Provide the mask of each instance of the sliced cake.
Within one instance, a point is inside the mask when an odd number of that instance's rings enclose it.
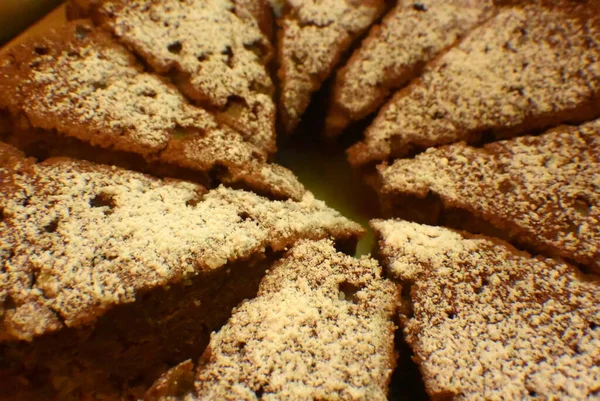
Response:
[[[600,116],[600,3],[596,1],[543,0],[532,2],[519,2],[515,5],[501,8],[495,16],[469,33],[461,42],[430,64],[421,77],[397,93],[381,110],[366,132],[364,141],[350,148],[349,157],[352,164],[368,172],[372,166],[382,161],[409,156],[430,147],[461,141],[475,144],[519,135],[553,127],[562,123],[580,123]]]
[[[255,294],[259,280],[269,266],[282,252],[302,238],[315,239],[334,238],[339,246],[351,252],[362,229],[307,193],[300,201],[272,201],[249,192],[221,187],[208,191],[199,185],[177,180],[162,180],[122,169],[63,158],[52,158],[38,164],[7,145],[0,145],[0,323],[0,399],[68,399],[75,396],[135,392],[138,386],[147,389],[163,370],[185,359],[199,357],[208,342],[210,333],[224,323],[237,303]]]
[[[311,95],[318,90],[331,73],[343,54],[376,20],[384,10],[385,0],[286,0],[282,17],[279,20],[278,42],[279,84],[279,117],[286,132],[290,133],[296,128],[311,99]]]
[[[384,18],[380,25],[373,27],[367,37],[345,65],[337,72],[326,122],[325,135],[335,136],[342,132],[352,122],[362,119],[375,112],[394,91],[404,86],[411,80],[419,75],[425,64],[454,43],[473,28],[490,17],[495,10],[492,0],[431,0],[418,2],[401,0]]]
[[[405,301],[400,316],[406,340],[414,353],[414,359],[419,366],[427,392],[433,400],[597,400],[600,388],[600,278],[583,275],[577,268],[564,262],[522,252],[499,240],[456,232],[448,229],[390,220],[372,222],[380,238],[379,251],[389,276],[401,282]]]
[[[544,254],[558,256],[591,268],[600,271],[600,119],[577,127],[562,126],[537,137],[523,137],[489,144],[480,149],[461,143],[431,149],[411,159],[400,159],[390,166],[381,165],[381,200],[388,214],[431,224],[440,224],[500,237]]]
[[[275,151],[275,106],[273,100],[274,87],[266,67],[272,56],[270,37],[272,33],[272,11],[265,0],[239,0],[235,1],[219,0],[144,0],[140,1],[118,0],[91,0],[74,14],[90,15],[93,21],[115,35],[118,40],[143,59],[152,69],[160,74],[169,76],[183,93],[196,104],[213,111],[218,119],[239,131],[244,138],[266,152],[271,153]],[[71,5],[76,10],[78,1],[73,1]]]
[[[301,199],[304,189],[291,172],[277,165],[267,163],[267,155],[258,147],[246,141],[239,133],[217,122],[207,110],[190,105],[176,88],[155,75],[143,72],[143,68],[130,53],[107,34],[83,22],[74,22],[59,30],[10,50],[0,61],[0,138],[38,157],[69,156],[117,165],[161,176],[172,176],[191,179],[211,188],[221,183],[250,189],[273,197]]]
[[[336,252],[331,242],[325,241],[304,241],[298,244],[273,266],[262,281],[256,298],[245,302],[237,308],[225,326],[211,337],[211,341],[197,367],[194,387],[185,399],[212,400],[387,400],[387,389],[396,360],[394,349],[394,319],[399,294],[395,285],[382,278],[380,268],[376,261],[367,257],[356,259]],[[178,386],[168,386],[161,380],[149,393],[152,397],[174,395],[187,385],[181,374],[167,374],[180,382]],[[176,372],[181,372],[191,365],[183,365],[176,368]]]

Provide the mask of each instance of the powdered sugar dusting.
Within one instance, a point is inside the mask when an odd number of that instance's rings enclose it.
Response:
[[[280,197],[301,198],[305,190],[290,171],[268,163],[266,152],[247,142],[236,131],[218,124],[213,116],[204,109],[190,105],[177,89],[157,76],[142,72],[142,68],[130,53],[107,34],[96,30],[86,22],[72,23],[42,39],[34,39],[8,54],[0,71],[0,92],[7,94],[0,99],[0,108],[8,110],[17,121],[23,113],[33,127],[54,131],[100,147],[138,153],[144,156],[149,163],[159,162],[209,173],[216,167],[225,167],[229,173],[218,179],[229,184],[238,184]],[[278,178],[272,185],[269,180],[274,177]],[[43,142],[43,133],[38,134]]]
[[[363,42],[360,48],[356,50],[345,67],[338,72],[334,89],[334,108],[339,108],[353,120],[361,119],[377,109],[392,90],[403,86],[416,75],[423,64],[427,62],[475,26],[491,16],[494,8],[491,0],[430,0],[417,3],[410,1],[402,1],[386,15],[380,26],[371,30],[370,34]],[[339,131],[344,127],[336,127]]]
[[[16,166],[0,165],[0,174],[11,178],[0,186],[1,231],[8,234],[2,246],[0,282],[6,283],[1,293],[0,305],[10,298],[17,308],[4,310],[2,339],[25,339],[63,327],[55,319],[47,324],[43,314],[54,313],[69,327],[92,323],[106,310],[115,305],[134,301],[138,292],[176,282],[203,272],[220,268],[229,262],[243,259],[265,252],[266,248],[283,249],[302,237],[316,239],[331,236],[347,240],[361,232],[361,227],[349,221],[309,194],[300,201],[271,201],[249,192],[220,187],[209,192],[194,184],[176,181],[163,181],[125,170],[82,162],[51,159],[38,165],[23,161]],[[0,153],[11,150],[3,146]]]
[[[429,150],[411,159],[397,160],[392,166],[380,168],[383,185],[381,190],[384,196],[407,194],[423,198],[430,191],[440,197],[446,206],[465,209],[501,228],[510,230],[520,241],[529,243],[532,248],[547,247],[551,253],[585,265],[600,267],[600,119],[577,127],[563,126],[537,137],[525,137],[494,143],[481,148],[474,148],[462,143]]]
[[[258,392],[265,399],[352,399],[387,400],[387,383],[394,367],[393,336],[397,294],[396,288],[388,281],[381,278],[381,271],[376,261],[368,258],[357,260],[336,252],[329,241],[312,242],[303,241],[288,252],[269,272],[262,282],[257,298],[244,303],[236,310],[227,324],[213,336],[198,373],[196,385],[198,399],[219,399],[226,400],[255,399]],[[356,290],[351,293],[346,287]]]
[[[393,276],[406,283],[410,283],[411,312],[401,316],[407,341],[418,359],[429,396],[451,395],[456,400],[479,399],[517,399],[521,400],[548,399],[574,400],[595,399],[600,384],[600,307],[597,302],[600,292],[600,282],[593,278],[584,278],[571,265],[522,253],[504,243],[480,237],[462,235],[447,229],[391,220],[373,222],[381,237],[380,247]]]
[[[600,61],[600,22],[596,16],[585,18],[579,15],[599,6],[591,3],[580,6],[551,6],[529,5],[504,8],[492,19],[473,31],[456,47],[447,52],[426,71],[419,80],[400,92],[382,108],[376,119],[366,132],[365,141],[351,149],[351,160],[358,165],[404,156],[415,150],[462,140],[476,141],[482,133],[516,135],[531,130],[545,128],[566,121],[590,118],[590,111],[578,116],[579,111],[587,107],[600,90],[600,76],[598,68]]]
[[[270,42],[261,32],[257,21],[251,18],[241,18],[235,11],[235,4],[229,0],[191,0],[162,2],[149,0],[134,2],[109,0],[104,2],[99,11],[104,14],[106,23],[121,41],[138,53],[158,72],[166,73],[173,69],[181,73],[181,87],[185,94],[201,104],[212,106],[224,111],[234,121],[234,126],[243,133],[246,139],[260,148],[270,151],[274,151],[275,137],[274,125],[275,109],[271,97],[274,87],[263,63],[271,53]],[[231,107],[240,107],[240,110],[227,110]]]
[[[290,10],[280,21],[281,27],[281,35],[279,43],[279,58],[280,68],[278,74],[281,81],[281,93],[280,106],[283,122],[287,131],[293,131],[307,107],[313,92],[317,91],[336,65],[342,53],[372,24],[382,11],[384,2],[379,0],[371,1],[361,1],[337,0],[333,1],[311,0],[288,0],[287,5]]]

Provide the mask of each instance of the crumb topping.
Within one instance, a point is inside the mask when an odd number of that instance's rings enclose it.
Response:
[[[475,26],[491,16],[494,9],[492,0],[429,0],[419,2],[417,7],[413,1],[402,1],[391,11],[387,14],[380,25],[372,30],[359,49],[355,51],[346,66],[339,71],[334,88],[334,102],[354,119],[360,119],[375,111],[383,102],[392,90],[403,86],[418,73],[422,66],[443,50],[454,43],[463,35]]]
[[[540,242],[554,254],[585,265],[600,268],[600,119],[578,127],[562,126],[537,137],[525,137],[493,143],[477,149],[461,143],[428,150],[412,159],[399,159],[392,166],[379,168],[383,184],[381,191],[384,195],[409,194],[424,198],[430,191],[440,197],[445,205],[468,210],[500,227],[511,230],[520,240],[528,242],[534,247]]]
[[[258,296],[238,307],[227,324],[212,336],[210,345],[201,361],[196,383],[197,399],[250,400],[263,399],[267,400],[282,399],[310,400],[321,399],[355,400],[359,399],[386,400],[388,382],[395,364],[393,346],[394,326],[393,319],[396,309],[397,290],[393,284],[381,277],[381,270],[376,261],[367,257],[358,260],[336,252],[329,241],[301,241],[270,270],[261,283]]]
[[[99,10],[105,24],[125,44],[139,54],[159,73],[166,74],[173,70],[179,73],[180,88],[190,98],[202,105],[213,107],[225,113],[225,117],[233,120],[232,125],[241,132],[248,141],[267,151],[275,151],[275,109],[271,96],[274,89],[265,65],[271,54],[271,45],[260,29],[259,23],[248,13],[236,12],[236,3],[229,0],[206,0],[162,1],[149,0],[133,2],[121,0],[105,0]]]
[[[318,90],[338,62],[342,54],[375,20],[382,13],[384,4],[383,0],[363,1],[337,0],[333,1],[311,0],[287,0],[286,4],[289,10],[280,21],[279,56],[280,69],[278,73],[281,83],[281,94],[280,105],[283,122],[287,131],[293,131],[307,107],[312,93]]]
[[[168,164],[209,172],[217,166],[226,166],[229,174],[220,180],[229,183],[241,183],[260,191],[282,197],[301,198],[305,190],[292,173],[278,166],[268,164],[265,152],[244,140],[240,134],[216,122],[214,117],[204,109],[190,105],[177,89],[157,76],[144,72],[133,56],[106,34],[85,23],[78,22],[69,24],[61,30],[50,34],[45,39],[36,39],[16,49],[0,62],[0,92],[7,94],[0,101],[0,108],[7,108],[18,120],[23,113],[28,123],[33,127],[57,131],[62,134],[74,137],[97,146],[142,154],[150,162],[158,161]],[[277,177],[277,182],[270,183],[269,177]]]
[[[461,141],[477,141],[485,134],[514,136],[529,131],[551,127],[567,121],[580,122],[598,115],[589,109],[600,90],[600,24],[598,3],[575,5],[569,4],[546,6],[532,4],[501,9],[496,16],[472,31],[457,45],[433,63],[419,79],[395,95],[381,110],[365,134],[365,140],[351,148],[350,157],[354,164],[359,165],[406,156],[415,150]]]
[[[224,266],[229,262],[255,257],[267,249],[282,250],[301,238],[318,239],[331,236],[340,239],[349,239],[359,234],[362,229],[307,193],[300,201],[272,201],[249,192],[221,187],[208,192],[198,185],[172,180],[165,181],[121,169],[65,159],[50,159],[37,165],[29,161],[0,166],[0,230],[3,240],[0,249],[0,283],[0,310],[4,314],[0,340],[22,339],[30,340],[35,336],[67,326],[74,327],[91,323],[112,306],[134,301],[138,293],[180,281]],[[7,150],[0,147],[0,154]]]
[[[584,400],[596,399],[600,383],[600,307],[597,301],[600,296],[600,282],[597,277],[585,277],[568,264],[520,252],[501,241],[459,233],[439,227],[431,227],[400,221],[378,221],[372,224],[381,237],[380,251],[386,260],[390,274],[410,287],[412,310],[401,316],[405,336],[417,359],[430,397],[445,396],[457,400],[494,399],[532,400],[537,399]]]

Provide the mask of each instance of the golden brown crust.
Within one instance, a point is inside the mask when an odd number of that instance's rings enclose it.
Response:
[[[223,182],[233,185],[241,185],[280,198],[301,198],[305,190],[292,173],[282,167],[267,163],[267,155],[257,147],[245,141],[240,134],[216,122],[213,116],[206,110],[190,105],[176,89],[156,76],[144,72],[133,56],[107,34],[95,29],[86,22],[74,22],[42,38],[33,39],[7,53],[0,62],[0,91],[5,94],[0,101],[0,109],[8,113],[12,120],[12,138],[5,139],[16,144],[36,133],[42,143],[46,132],[56,132],[96,147],[138,154],[148,163],[172,165],[208,174],[215,169],[226,169],[214,185]]]
[[[322,2],[311,0],[286,0],[283,16],[279,18],[278,45],[278,61],[279,65],[278,76],[280,84],[279,117],[286,132],[290,133],[295,129],[308,105],[312,94],[317,91],[339,61],[343,53],[362,35],[384,10],[385,0],[361,0],[357,1],[341,0]]]
[[[575,267],[559,261],[532,256],[496,239],[459,233],[447,229],[391,220],[371,222],[380,239],[379,248],[389,275],[402,282],[406,299],[406,307],[400,315],[406,340],[414,353],[430,397],[435,400],[534,400],[539,399],[596,400],[600,381],[600,307],[597,301],[600,294],[600,282],[598,277],[583,276]]]
[[[398,92],[381,110],[365,134],[365,140],[349,149],[349,160],[356,167],[362,167],[399,157],[405,157],[430,147],[461,141],[477,143],[514,136],[549,128],[566,122],[579,123],[600,116],[600,3],[594,1],[578,2],[567,0],[537,2],[502,8],[497,15],[468,34],[465,39],[431,64],[420,78]]]
[[[337,72],[326,122],[325,136],[338,136],[350,123],[364,118],[376,111],[393,92],[406,84],[420,73],[425,64],[454,43],[473,28],[490,17],[494,11],[493,0],[430,0],[417,2],[401,0],[384,18],[380,25],[375,25],[345,65]]]
[[[134,2],[127,0],[104,0],[95,2],[91,10],[92,19],[117,37],[119,41],[144,59],[154,71],[164,75],[170,75],[181,91],[196,104],[212,110],[218,119],[240,132],[246,140],[268,153],[275,153],[275,108],[272,98],[274,87],[266,67],[272,56],[272,50],[269,38],[260,30],[270,24],[268,16],[271,11],[264,0],[249,0],[234,2],[223,0],[173,0],[169,1],[147,0]]]
[[[66,159],[50,159],[37,165],[28,159],[17,161],[14,151],[4,145],[0,148],[1,160],[8,162],[0,170],[11,179],[0,184],[1,233],[0,265],[10,264],[11,269],[0,272],[0,303],[4,316],[0,325],[0,341],[20,339],[29,340],[42,334],[63,328],[88,325],[113,306],[133,302],[138,292],[168,285],[201,273],[221,268],[230,262],[246,259],[267,249],[282,250],[301,238],[318,239],[331,236],[344,241],[354,238],[363,230],[308,194],[300,202],[272,201],[249,192],[220,187],[208,192],[198,185],[172,180],[164,181],[121,169]]]
[[[211,342],[199,364],[196,380],[196,392],[191,399],[214,400],[241,400],[272,399],[306,400],[323,399],[352,400],[386,400],[389,381],[395,365],[395,356],[393,348],[395,326],[393,317],[396,312],[397,287],[382,277],[380,268],[375,260],[365,257],[359,260],[336,252],[330,241],[301,241],[271,268],[261,283],[257,297],[240,305],[234,312],[228,323],[212,337]]]
[[[414,205],[431,196],[439,197],[444,209],[461,209],[491,225],[521,246],[549,255],[558,256],[595,270],[600,271],[600,162],[600,119],[577,127],[562,126],[537,137],[525,137],[493,143],[481,148],[474,148],[462,143],[433,149],[418,155],[413,159],[400,159],[387,168],[384,164],[379,169],[382,186],[380,192],[384,203],[394,204],[399,210],[404,206],[399,198],[414,197]],[[432,223],[440,223],[445,211],[429,210]],[[471,222],[461,219],[458,223],[467,228]],[[445,224],[452,223],[446,219]]]

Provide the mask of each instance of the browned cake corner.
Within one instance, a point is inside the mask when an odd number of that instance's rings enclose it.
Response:
[[[236,304],[255,293],[260,277],[277,256],[300,239],[334,238],[341,246],[352,247],[363,230],[307,193],[301,201],[272,201],[249,192],[221,187],[208,191],[196,184],[174,180],[162,180],[127,170],[67,159],[50,159],[38,164],[6,145],[0,145],[0,267],[0,371],[4,372],[0,388],[0,399],[18,399],[19,392],[42,391],[54,394],[102,391],[102,381],[127,383],[135,377],[151,377],[163,367],[200,354],[208,341],[209,333],[223,324]]]
[[[396,362],[394,350],[394,320],[399,293],[396,286],[381,276],[381,269],[375,260],[367,257],[356,259],[336,252],[330,241],[301,241],[271,268],[261,282],[257,297],[240,305],[224,327],[211,337],[211,341],[197,368],[195,388],[186,399],[215,400],[246,400],[269,399],[304,400],[326,399],[347,400],[387,400],[387,387]],[[178,366],[175,371],[182,371],[186,366]]]
[[[352,122],[362,119],[375,112],[394,91],[404,86],[419,74],[427,62],[431,61],[437,54],[445,50],[473,28],[492,16],[495,10],[492,0],[429,0],[416,2],[401,0],[384,18],[381,24],[372,28],[369,34],[345,65],[337,73],[332,92],[326,123],[325,136],[337,136]]]
[[[246,140],[268,153],[274,153],[276,148],[275,116],[276,110],[273,100],[274,86],[267,70],[267,65],[272,58],[273,51],[268,34],[272,35],[272,12],[265,0],[240,0],[236,1],[218,0],[170,0],[166,1],[150,0],[137,1],[121,0],[95,0],[91,6],[90,14],[94,22],[115,35],[118,40],[142,58],[152,69],[160,74],[169,76],[183,93],[196,104],[213,111],[218,120],[238,130]]]
[[[312,94],[317,91],[332,72],[343,54],[369,27],[385,9],[385,0],[335,0],[329,1],[307,0],[286,0],[283,15],[279,18],[278,47],[278,61],[279,65],[278,76],[280,83],[279,116],[285,131],[291,133],[297,126],[310,101]]]
[[[455,232],[445,228],[425,226],[401,221],[388,220],[371,223],[380,237],[379,248],[390,276],[399,280],[406,289],[405,307],[401,317],[405,338],[415,354],[427,391],[433,400],[537,400],[541,399],[580,400],[596,400],[600,389],[600,281],[597,276],[584,276],[575,267],[560,261],[531,256],[499,240]]]
[[[503,8],[492,18],[472,31],[456,46],[444,54],[429,66],[420,78],[398,92],[381,110],[366,132],[364,140],[349,149],[349,158],[354,167],[367,168],[382,161],[411,155],[429,147],[461,141],[476,143],[505,138],[550,128],[563,123],[580,123],[600,116],[600,1],[546,0]]]
[[[388,167],[380,166],[381,183],[380,196],[388,214],[431,224],[439,224],[500,237],[537,252],[560,257],[600,272],[600,119],[577,127],[562,126],[536,137],[523,137],[489,144],[479,149],[462,143],[445,146],[419,154],[413,159],[400,159]]]
[[[64,155],[117,165],[157,175],[191,179],[211,188],[221,183],[246,188],[277,198],[302,198],[305,190],[292,173],[280,166],[268,163],[266,154],[233,130],[217,123],[209,112],[189,104],[176,88],[155,75],[143,72],[143,68],[127,50],[105,33],[84,22],[74,22],[42,38],[33,39],[7,53],[0,62],[0,133],[5,140],[38,157]]]

